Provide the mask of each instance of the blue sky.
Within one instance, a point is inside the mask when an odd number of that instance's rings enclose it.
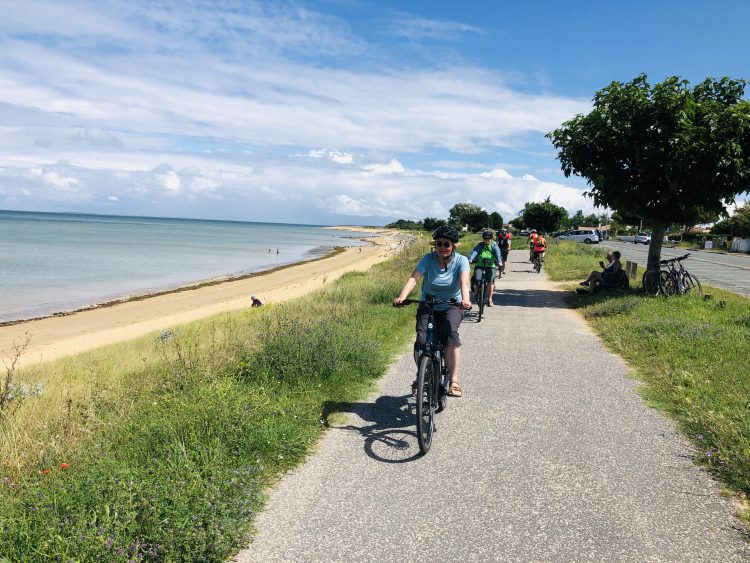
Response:
[[[445,217],[453,203],[471,201],[511,219],[526,202],[550,198],[571,213],[595,211],[580,178],[564,178],[545,134],[578,113],[588,112],[593,93],[613,80],[627,81],[644,71],[654,83],[676,74],[696,83],[707,76],[748,78],[747,36],[750,3],[722,1],[574,1],[478,2],[320,0],[316,1],[114,2],[0,1],[4,17],[0,21],[0,208],[323,224],[382,224],[396,218]]]

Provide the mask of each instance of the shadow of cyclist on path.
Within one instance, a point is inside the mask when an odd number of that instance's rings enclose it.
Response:
[[[386,463],[403,463],[412,461],[421,457],[415,430],[414,402],[410,395],[402,396],[379,396],[374,403],[364,402],[347,403],[337,402],[327,402],[324,406],[322,416],[324,423],[331,428],[358,432],[364,437],[364,451],[370,458]],[[329,420],[330,414],[351,412],[363,420],[372,424],[359,426],[354,424],[339,425]]]

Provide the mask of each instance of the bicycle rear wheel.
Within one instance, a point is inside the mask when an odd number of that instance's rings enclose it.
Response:
[[[421,355],[417,378],[416,412],[417,418],[416,424],[418,441],[421,453],[426,454],[429,450],[431,445],[434,429],[434,423],[435,411],[433,398],[437,390],[434,386],[434,363],[432,358],[427,355]]]
[[[483,314],[485,305],[486,293],[486,282],[481,282],[478,289],[478,320],[481,321]]]
[[[683,278],[683,282],[684,292],[694,295],[702,296],[703,294],[701,285],[697,277],[691,274],[686,273]]]
[[[658,295],[660,291],[659,276],[659,270],[649,270],[644,273],[642,280],[642,287],[645,292],[650,295]]]
[[[534,259],[534,268],[538,274],[539,273],[540,273],[542,268],[541,257],[537,255]]]
[[[668,296],[672,296],[678,293],[679,291],[676,280],[669,271],[661,270],[659,278],[659,285],[660,291],[663,295]]]

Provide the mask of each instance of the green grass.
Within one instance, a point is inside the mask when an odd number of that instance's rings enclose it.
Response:
[[[636,280],[629,290],[610,290],[593,295],[577,296],[571,292],[570,303],[580,311],[610,349],[628,361],[634,377],[643,382],[641,393],[648,403],[673,417],[696,447],[696,460],[719,476],[729,488],[743,498],[750,496],[750,371],[747,367],[747,359],[750,354],[750,299],[711,287],[704,287],[705,296],[648,297],[640,290],[640,280]],[[560,242],[553,245],[547,255],[547,272],[557,281],[584,279],[604,252],[591,247]]]
[[[28,397],[17,410],[0,414],[0,560],[18,561],[39,559],[128,561],[136,559],[222,561],[247,543],[254,515],[263,507],[265,490],[284,472],[302,462],[326,427],[322,415],[333,405],[361,399],[413,336],[413,312],[388,306],[427,247],[424,238],[417,245],[365,273],[352,272],[318,292],[278,305],[215,317],[127,343],[31,368],[13,375],[20,381],[44,383],[45,391],[38,397]]]

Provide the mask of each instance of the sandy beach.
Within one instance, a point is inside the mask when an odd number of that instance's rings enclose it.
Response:
[[[333,281],[349,271],[364,271],[395,253],[405,241],[404,235],[384,229],[342,226],[334,228],[367,232],[368,246],[349,248],[331,256],[240,279],[171,292],[86,310],[63,316],[53,316],[0,327],[0,357],[7,366],[13,354],[13,346],[24,342],[30,336],[29,344],[18,362],[18,366],[25,366],[74,354],[117,342],[129,340],[151,332],[172,328],[178,325],[220,313],[250,308],[250,295],[257,295],[265,305],[301,296]]]

